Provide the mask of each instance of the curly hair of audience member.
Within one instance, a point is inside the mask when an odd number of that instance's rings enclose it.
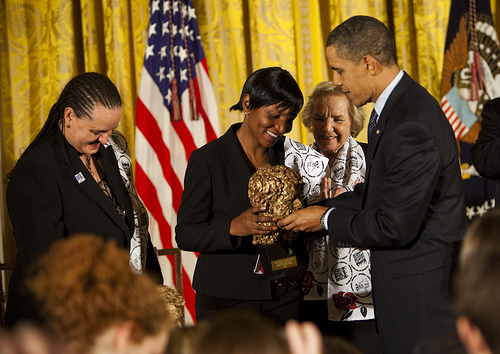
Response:
[[[134,325],[130,340],[135,343],[141,342],[144,338],[168,329],[170,321],[164,301],[159,295],[153,281],[146,276],[133,272],[129,264],[129,252],[119,248],[113,241],[106,241],[99,237],[87,234],[74,236],[54,243],[49,252],[40,258],[38,272],[28,283],[37,300],[45,326],[54,336],[68,345],[77,352],[87,350],[96,338],[114,324],[124,321],[132,321]]]

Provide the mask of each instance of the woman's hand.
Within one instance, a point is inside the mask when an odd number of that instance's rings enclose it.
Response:
[[[321,201],[328,198],[331,198],[331,178],[327,177],[324,177],[321,182],[320,189],[320,193],[319,200]]]
[[[276,225],[277,217],[261,216],[257,214],[266,210],[266,207],[261,207],[253,207],[246,210],[238,216],[234,218],[231,222],[230,229],[230,236],[240,236],[263,235],[279,230]],[[259,223],[269,222],[273,224],[270,226],[266,226]]]
[[[342,193],[345,191],[343,187],[338,187],[337,189],[333,190],[332,181],[330,177],[324,177],[321,182],[320,189],[320,193],[319,200],[321,201],[328,198],[333,198]]]
[[[307,322],[300,323],[295,320],[288,320],[285,325],[285,332],[287,340],[288,341],[291,354],[319,354],[323,353],[323,337],[318,327],[312,322]]]
[[[346,191],[343,187],[339,187],[333,191],[333,187],[331,185],[331,179],[328,177],[324,177],[321,182],[320,189],[320,195],[319,200],[321,201],[328,198],[334,198],[339,195],[345,192]],[[353,185],[353,189],[356,184],[360,182],[357,178]]]

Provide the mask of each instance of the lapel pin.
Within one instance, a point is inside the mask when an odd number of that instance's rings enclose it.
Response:
[[[376,131],[377,136],[380,132],[380,130],[376,130]]]
[[[82,172],[78,172],[80,173],[75,174],[75,178],[79,184],[80,184],[85,181],[85,177],[83,176]]]

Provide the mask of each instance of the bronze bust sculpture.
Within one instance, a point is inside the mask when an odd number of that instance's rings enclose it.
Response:
[[[267,164],[258,168],[256,172],[251,177],[249,181],[248,195],[252,206],[266,206],[267,210],[258,214],[265,216],[269,216],[276,217],[279,221],[302,207],[299,197],[302,182],[302,178],[299,173],[288,167],[283,165],[271,165]],[[290,240],[291,234],[278,231],[265,235],[254,235],[253,238],[259,244],[271,245],[282,239]],[[268,225],[271,223],[263,223]]]

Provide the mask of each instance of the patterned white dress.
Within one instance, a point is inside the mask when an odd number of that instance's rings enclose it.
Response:
[[[327,234],[324,238],[309,239],[307,243],[310,259],[306,276],[303,282],[304,300],[327,300],[328,306],[328,319],[334,321],[353,321],[374,319],[372,292],[370,253],[368,249],[353,248],[348,245],[331,244]],[[343,186],[345,191],[352,191],[356,183],[364,183],[366,167],[364,154],[360,145],[350,136],[339,152],[337,159],[331,167],[327,167],[326,175],[331,177],[333,190]],[[319,147],[314,143],[310,145],[319,152]]]

